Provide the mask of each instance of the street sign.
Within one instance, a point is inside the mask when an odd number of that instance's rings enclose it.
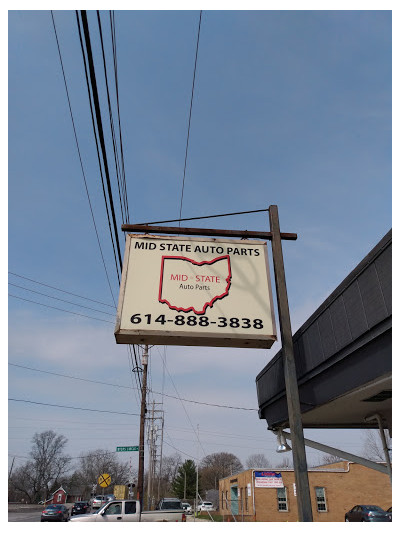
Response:
[[[104,488],[109,486],[111,483],[111,477],[109,474],[105,473],[103,474],[101,474],[98,479],[98,484],[102,487]]]
[[[139,446],[126,446],[124,447],[117,447],[116,450],[118,452],[124,452],[139,451]]]
[[[277,340],[266,243],[254,240],[220,239],[139,235],[127,235],[115,333],[116,343],[259,348],[269,348]]]

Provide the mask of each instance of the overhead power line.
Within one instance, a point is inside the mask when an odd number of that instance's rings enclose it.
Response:
[[[108,81],[107,66],[104,47],[103,34],[100,13],[97,9],[97,16],[103,62],[105,83],[106,87],[107,101],[108,106],[110,127],[112,136],[113,151],[117,182],[119,199],[120,204],[122,221],[127,220],[126,205],[126,198],[124,194],[123,179],[120,168],[119,154],[117,148],[116,136],[115,132],[113,115]],[[114,46],[113,48],[113,54],[114,52]]]
[[[113,324],[114,324],[114,322],[82,314],[56,307],[45,304],[28,299],[17,296],[9,293],[8,296],[21,300],[52,309],[53,309],[75,315],[80,316],[91,319],[108,323]]]
[[[262,212],[266,212],[270,209],[261,209],[259,210],[255,210],[240,212],[230,213],[215,215],[204,216],[200,217],[182,218],[170,220],[166,220],[153,222],[139,223],[136,225],[152,225],[164,223],[178,222],[196,220],[213,218],[231,216],[246,214]]]
[[[126,180],[125,170],[124,155],[122,137],[121,119],[120,115],[119,92],[118,77],[117,56],[116,37],[116,33],[115,16],[114,11],[109,11],[111,31],[112,44],[114,67],[114,73],[116,96],[117,110],[119,131],[121,159],[122,181],[124,188],[124,198],[126,213],[127,220],[131,219],[130,218],[129,213],[129,209],[127,193]]]
[[[201,25],[202,11],[200,11],[198,28],[196,49],[194,69],[193,76],[191,96],[188,126],[186,145],[184,166],[184,170],[183,175],[181,197],[179,218],[181,218],[182,212],[183,199],[185,182],[187,161],[190,131],[192,111],[194,91],[197,63],[199,43],[200,31]]]
[[[128,386],[119,384],[115,384],[96,380],[92,380],[75,376],[67,375],[60,373],[53,372],[34,368],[9,362],[8,364],[12,366],[38,372],[81,381],[103,385],[120,388],[129,389],[135,388]],[[192,400],[187,399],[176,396],[169,395],[162,392],[158,392],[151,389],[148,389],[151,393],[164,396],[181,401],[214,407],[240,410],[251,411],[258,411],[254,408],[248,408],[233,406],[224,405],[198,401]]]
[[[8,401],[11,401],[27,403],[46,406],[69,409],[87,411],[105,413],[125,415],[132,416],[139,416],[141,415],[136,413],[118,412],[114,411],[102,410],[87,408],[78,407],[53,404],[42,402],[33,401],[21,399],[9,398]]]
[[[180,453],[194,460],[198,459],[197,458],[193,456],[188,454],[177,448],[171,444],[166,440],[164,440],[164,443],[168,446]]]
[[[32,282],[58,291],[67,294],[96,303],[106,306],[114,308],[116,308],[116,305],[113,305],[106,303],[74,293],[59,288],[51,285],[46,284],[25,276],[20,275],[10,271],[7,272],[12,275]]]
[[[91,202],[89,193],[85,174],[78,140],[75,125],[69,94],[63,62],[57,33],[53,13],[51,10],[51,14],[53,25],[58,51],[66,92],[70,114],[74,133],[75,141],[77,149],[82,173],[84,181],[85,188],[93,223],[101,256],[106,275],[107,280],[113,301],[115,306],[116,306],[114,297],[107,269],[104,258],[103,252],[101,246],[98,232],[95,220]]]
[[[98,164],[100,173],[103,196],[105,204],[107,218],[114,258],[118,281],[119,279],[119,268],[118,264],[116,246],[110,218],[110,210],[109,208],[104,180],[103,169],[101,162],[99,143],[96,127],[91,93],[88,70],[87,62],[84,47],[83,39],[78,12],[76,10],[76,17],[83,61],[89,104],[91,116],[92,126],[95,142]]]
[[[106,180],[109,206],[111,211],[113,226],[113,234],[115,241],[120,271],[122,271],[122,259],[115,211],[111,183],[104,133],[102,121],[97,82],[94,64],[89,27],[87,16],[87,12],[85,10],[81,10],[81,18],[85,43],[88,66],[90,86],[95,113],[97,129],[101,150]],[[80,32],[79,18],[78,16],[78,27]],[[118,277],[119,279],[119,272],[117,268]]]
[[[52,296],[46,294],[39,291],[37,291],[9,282],[9,285],[37,294],[66,303],[80,307],[111,316],[115,316],[114,314],[99,310],[73,302],[59,298]]]

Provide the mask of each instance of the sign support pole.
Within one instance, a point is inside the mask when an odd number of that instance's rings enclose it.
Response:
[[[291,432],[294,470],[297,489],[297,499],[299,520],[303,522],[312,522],[313,520],[307,466],[303,428],[301,417],[300,405],[296,371],[288,300],[285,276],[279,220],[277,205],[270,205],[269,212],[270,229],[272,236],[271,240],[278,307],[282,348],[282,352],[289,423]]]
[[[147,381],[148,353],[148,345],[145,345],[142,360],[143,369],[142,384],[141,410],[140,417],[139,453],[138,478],[137,499],[140,503],[140,509],[143,510],[144,477],[144,435],[145,425]]]

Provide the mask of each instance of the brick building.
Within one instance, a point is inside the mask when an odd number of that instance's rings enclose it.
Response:
[[[63,487],[61,486],[60,488],[53,492],[53,493],[49,499],[45,501],[45,505],[54,504],[65,504],[67,499],[67,493]]]
[[[237,521],[278,522],[293,522],[298,521],[295,478],[293,469],[288,469],[277,471],[263,471],[259,469],[251,469],[219,480],[219,502],[220,512],[226,520],[232,519],[232,513]],[[309,469],[308,473],[313,515],[313,521],[318,522],[343,522],[345,513],[357,504],[374,504],[380,506],[386,511],[392,504],[392,492],[389,476],[377,471],[349,461],[343,461],[336,463]]]

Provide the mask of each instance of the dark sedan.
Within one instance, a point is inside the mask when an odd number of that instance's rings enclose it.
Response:
[[[381,507],[374,505],[356,505],[355,507],[345,514],[345,522],[391,522],[391,513],[384,511]]]
[[[86,513],[89,508],[89,503],[86,501],[78,501],[80,502],[75,502],[73,506],[71,511],[71,515],[82,514]]]
[[[69,511],[67,507],[63,505],[59,504],[51,504],[46,507],[42,512],[41,517],[41,522],[50,521],[69,521]]]

